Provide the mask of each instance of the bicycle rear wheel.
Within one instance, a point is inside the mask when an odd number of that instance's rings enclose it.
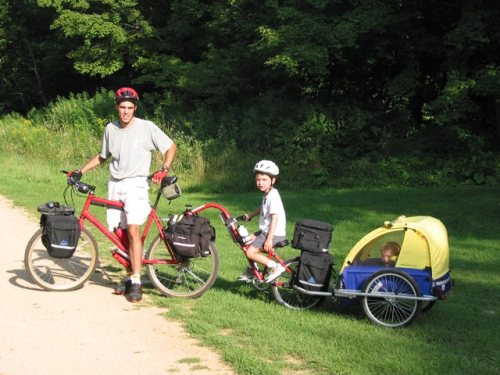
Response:
[[[151,244],[145,258],[149,261],[160,260],[165,260],[173,262],[169,264],[164,263],[148,264],[146,266],[147,273],[150,280],[157,290],[165,296],[184,298],[198,298],[210,288],[217,278],[219,267],[219,256],[218,251],[214,243],[210,241],[210,255],[205,257],[189,258],[182,261],[174,261],[163,241],[159,235]]]
[[[35,283],[43,289],[51,291],[66,291],[78,289],[88,280],[93,273],[97,264],[98,254],[98,249],[96,241],[90,232],[84,228],[81,233],[77,248],[71,258],[55,258],[51,257],[41,241],[42,229],[35,232],[29,241],[26,248],[24,261],[27,272]]]
[[[305,295],[293,288],[293,282],[300,263],[300,257],[296,257],[294,258],[288,259],[284,262],[288,268],[292,270],[292,273],[285,271],[276,280],[272,286],[271,290],[273,295],[277,302],[291,309],[302,310],[310,309],[316,306],[322,302],[323,297]]]

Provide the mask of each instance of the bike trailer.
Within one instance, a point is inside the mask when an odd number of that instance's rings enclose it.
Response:
[[[340,289],[336,295],[345,297],[362,295],[363,286],[368,278],[378,271],[386,269],[393,269],[407,274],[414,280],[421,292],[422,300],[429,300],[444,299],[445,295],[452,287],[452,282],[449,265],[449,251],[447,231],[441,220],[428,216],[420,216],[408,217],[402,216],[393,221],[386,221],[382,226],[363,237],[351,250],[345,259],[340,272]],[[396,242],[400,247],[399,255],[395,257],[393,265],[389,267],[382,265],[378,266],[370,261],[380,257],[380,247],[389,242]]]

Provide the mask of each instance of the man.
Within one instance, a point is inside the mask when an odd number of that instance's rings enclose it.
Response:
[[[164,156],[161,169],[153,173],[152,182],[159,184],[169,171],[176,154],[176,145],[161,129],[152,122],[135,117],[139,95],[133,88],[123,87],[116,91],[115,100],[118,119],[106,125],[103,137],[100,152],[89,160],[83,167],[70,173],[67,177],[77,180],[85,173],[101,164],[110,157],[110,179],[108,185],[108,199],[124,201],[124,211],[109,209],[107,213],[108,228],[112,230],[119,226],[127,229],[130,244],[129,249],[131,261],[131,268],[127,270],[127,277],[124,284],[124,288],[118,288],[115,292],[119,294],[124,294],[130,302],[139,302],[142,298],[142,291],[140,278],[142,251],[140,227],[146,220],[150,210],[148,192],[149,186],[147,180],[151,162],[151,151],[157,150]]]

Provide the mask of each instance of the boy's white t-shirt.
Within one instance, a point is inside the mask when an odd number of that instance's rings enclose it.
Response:
[[[267,233],[271,222],[271,214],[276,214],[278,218],[277,224],[275,229],[274,236],[286,236],[286,219],[284,207],[279,193],[277,189],[272,188],[270,192],[266,195],[264,195],[262,202],[259,223],[259,228],[265,233]]]
[[[118,121],[111,122],[106,127],[103,135],[100,155],[104,160],[111,156],[111,162],[109,167],[110,173],[112,178],[119,180],[126,178],[140,177],[144,177],[148,176],[151,162],[151,151],[156,149],[163,155],[171,146],[173,142],[162,130],[151,121],[135,118],[131,127],[121,128]]]

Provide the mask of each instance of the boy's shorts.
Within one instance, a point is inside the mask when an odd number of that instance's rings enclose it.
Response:
[[[254,241],[250,244],[255,248],[257,248],[262,249],[266,239],[267,235],[261,231],[254,233],[256,237]],[[277,243],[286,239],[286,236],[273,236],[273,246]]]
[[[108,185],[108,199],[120,201],[124,202],[124,210],[107,209],[107,221],[109,230],[112,230],[119,225],[124,228],[131,224],[142,225],[146,220],[151,210],[148,193],[149,187],[147,180],[143,177],[136,177],[120,180],[110,179]]]

